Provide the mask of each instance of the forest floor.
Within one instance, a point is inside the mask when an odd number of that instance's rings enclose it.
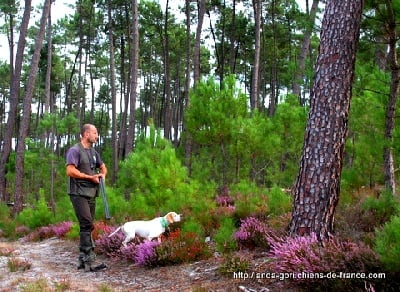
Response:
[[[77,269],[77,243],[71,240],[65,240],[57,238],[51,238],[38,242],[23,242],[22,240],[11,242],[0,239],[0,291],[81,291],[85,292],[104,291],[247,291],[293,291],[285,281],[260,279],[243,279],[243,275],[224,275],[219,272],[222,258],[216,255],[210,259],[186,264],[171,266],[151,268],[138,267],[126,261],[113,261],[106,257],[98,256],[96,261],[103,262],[107,265],[107,269],[97,272],[85,272]],[[251,271],[262,269],[262,264],[267,260],[266,256],[258,252],[249,252],[245,256],[251,260]]]

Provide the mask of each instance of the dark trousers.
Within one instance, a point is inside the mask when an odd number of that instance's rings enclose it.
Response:
[[[75,195],[70,195],[70,199],[74,208],[76,216],[78,220],[80,228],[80,232],[91,232],[94,228],[93,221],[94,223],[95,209],[96,203],[95,198],[89,198],[81,196]]]

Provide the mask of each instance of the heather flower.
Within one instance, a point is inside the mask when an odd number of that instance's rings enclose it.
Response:
[[[241,220],[241,224],[239,229],[234,233],[234,238],[237,242],[243,246],[249,247],[251,248],[256,246],[265,247],[269,247],[271,239],[273,236],[274,231],[265,223],[261,221],[254,217],[248,217],[245,219]]]
[[[59,237],[60,238],[64,237],[71,229],[73,223],[68,221],[64,222],[62,222],[58,224],[53,225],[50,227],[55,236]]]
[[[110,257],[111,258],[117,258],[115,259],[123,258],[124,256],[121,249],[122,243],[125,237],[123,233],[117,232],[116,234],[111,237],[108,237],[109,233],[105,233],[99,237],[100,238],[95,241],[96,247],[96,251],[99,253],[104,254]]]
[[[216,197],[216,202],[217,206],[224,207],[229,207],[234,205],[234,200],[228,195],[223,194]]]
[[[271,263],[271,270],[281,273],[296,273],[300,272],[317,273],[342,272],[367,272],[367,269],[375,266],[378,261],[376,256],[370,248],[363,245],[348,241],[342,241],[339,239],[333,239],[326,241],[322,244],[318,241],[317,237],[314,233],[309,236],[283,237],[271,242],[270,256],[273,261]]]
[[[30,228],[27,226],[24,225],[22,226],[15,227],[17,228],[15,230],[16,234],[21,235],[25,235],[29,233],[30,232]]]
[[[150,266],[148,267],[154,266],[157,262],[157,257],[156,248],[159,244],[159,242],[157,241],[146,241],[136,246],[136,251],[134,256],[134,260],[137,265]]]

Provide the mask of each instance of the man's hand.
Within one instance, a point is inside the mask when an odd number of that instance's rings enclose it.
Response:
[[[94,183],[99,184],[100,182],[100,178],[101,178],[105,179],[105,175],[101,173],[97,173],[99,174],[96,174],[92,176],[91,175],[91,179]]]

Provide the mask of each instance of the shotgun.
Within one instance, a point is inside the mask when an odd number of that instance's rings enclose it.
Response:
[[[112,219],[111,218],[108,203],[106,195],[105,186],[105,185],[104,181],[102,177],[99,177],[100,185],[101,192],[104,206],[105,216],[106,220]]]

